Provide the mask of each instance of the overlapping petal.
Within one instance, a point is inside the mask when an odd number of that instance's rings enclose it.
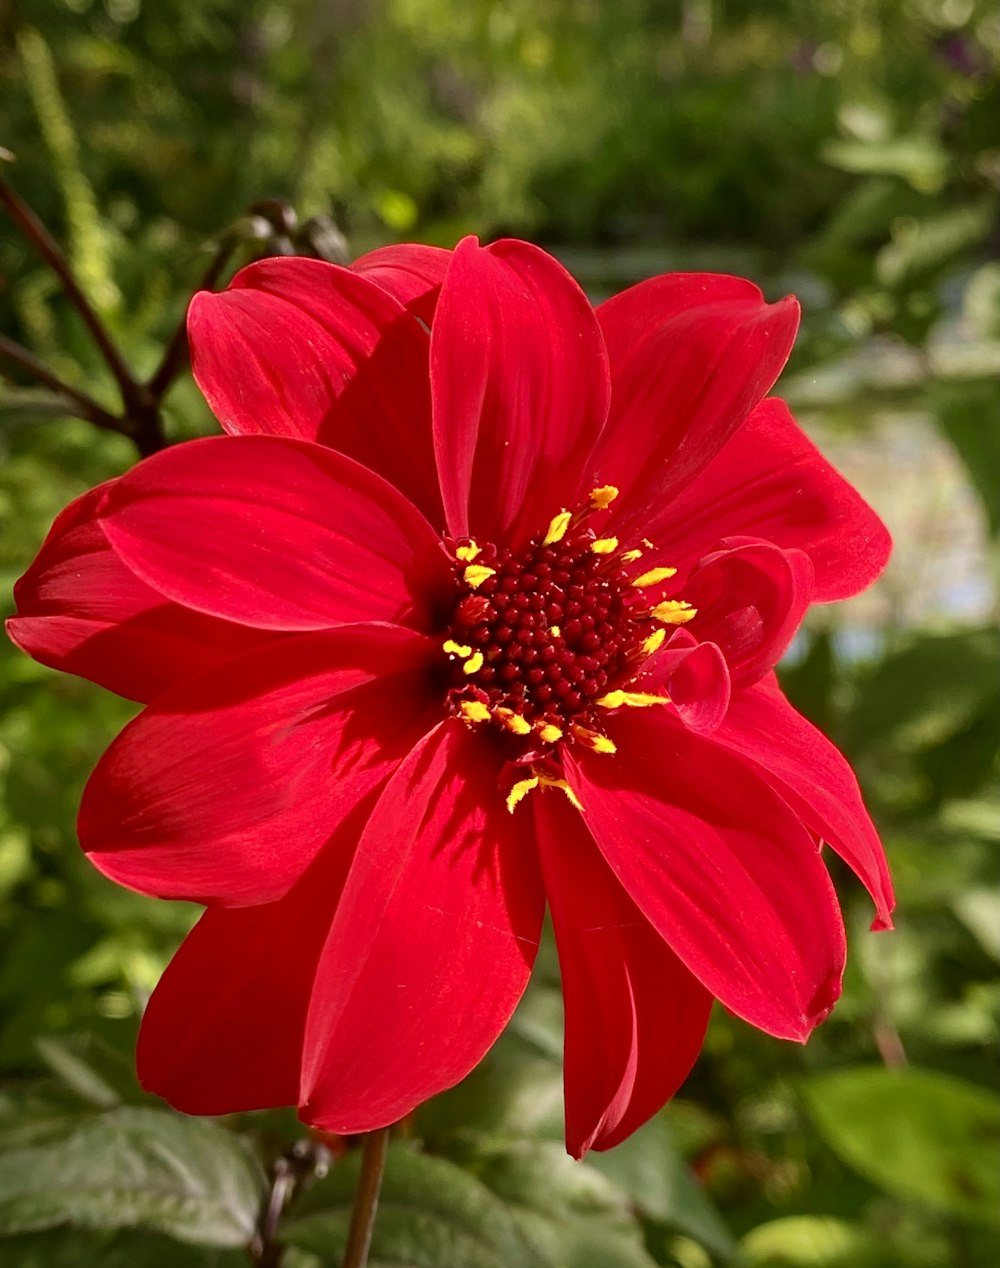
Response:
[[[166,968],[144,1011],[136,1055],[139,1079],[146,1090],[158,1094],[183,1113],[217,1115],[298,1103],[304,1025],[317,964],[359,836],[370,809],[370,799],[360,802],[287,895],[276,902],[245,908],[209,907]]]
[[[505,1026],[526,985],[540,935],[543,895],[533,844],[498,802],[497,777],[501,760],[486,741],[449,721],[417,745],[386,787],[363,834],[318,971],[306,1032],[303,1074],[303,1115],[311,1122],[338,1133],[357,1133],[395,1122],[423,1100],[455,1084],[477,1064]]]
[[[768,306],[757,287],[741,279],[715,274],[671,274],[646,280],[602,303],[596,312],[608,351],[612,385],[610,417],[590,464],[595,478],[615,484],[623,494],[613,508],[612,524],[621,535],[650,536],[649,518],[667,510],[674,495],[688,484],[722,447],[775,382],[789,355],[798,325],[799,305],[790,297]]]
[[[743,760],[706,738],[687,730],[663,710],[624,710],[607,725],[619,751],[612,761],[597,755],[566,756],[567,776],[583,805],[586,822],[609,865],[640,910],[688,968],[728,1009],[770,1034],[800,1041],[827,1015],[839,995],[845,953],[843,924],[832,885],[811,837],[785,803]]]
[[[434,317],[431,342],[431,375],[436,455],[448,527],[455,536],[473,534],[517,548],[546,525],[554,513],[573,499],[606,416],[609,391],[606,354],[593,311],[579,286],[551,256],[528,244],[507,239],[481,249],[475,239],[467,238],[456,247]]]
[[[697,615],[687,628],[700,639],[718,645],[724,653],[734,686],[753,683],[774,666],[789,646],[804,617],[812,598],[813,570],[809,557],[800,550],[786,550],[755,539],[727,538],[722,544],[722,549],[702,558],[683,584],[684,598],[697,609]]]
[[[441,248],[417,244],[397,244],[376,249],[360,257],[349,266],[352,270],[364,276],[386,290],[428,326],[431,324],[438,296],[451,260],[451,252]]]
[[[626,893],[602,857],[579,814],[557,793],[547,793],[536,798],[535,811],[544,880],[559,954],[565,1010],[565,1044],[564,1067],[567,1149],[580,1159],[590,1148],[607,1150],[628,1136],[668,1100],[684,1081],[701,1047],[713,998],[677,958]]]
[[[243,269],[224,292],[198,292],[189,308],[188,327],[194,375],[225,431],[237,434],[265,434],[315,440],[335,448],[376,471],[401,490],[438,526],[443,522],[431,438],[428,368],[429,343],[426,331],[384,284],[388,263],[383,263],[378,278],[311,258],[265,259]]]
[[[98,517],[110,485],[104,484],[82,495],[60,513],[32,565],[14,587],[17,615],[7,620],[7,630],[14,643],[45,665],[84,677],[125,697],[145,703],[184,678],[221,663],[273,637],[270,633],[214,618],[168,601],[133,574],[112,550]]]
[[[110,487],[101,512],[104,530],[115,551],[135,574],[166,597],[201,612],[261,629],[314,630],[354,621],[392,621],[428,630],[451,585],[451,575],[438,538],[414,505],[381,478],[340,453],[307,442],[274,436],[212,437],[168,449],[143,461]]]
[[[125,728],[100,761],[85,790],[78,823],[80,841],[94,865],[117,882],[156,896],[249,905],[273,901],[286,893],[356,803],[387,778],[418,738],[437,722],[438,712],[427,687],[428,666],[436,650],[430,639],[395,626],[355,626],[273,642],[166,692]]]
[[[782,400],[770,399],[762,402],[709,465],[669,503],[658,507],[646,531],[666,558],[692,561],[711,550],[725,537],[743,535],[766,539],[786,549],[799,549],[810,557],[814,571],[813,602],[826,602],[849,597],[868,587],[882,572],[891,548],[890,534],[873,510],[820,453],[797,424]]]
[[[759,768],[808,825],[848,863],[867,888],[876,906],[875,929],[890,929],[894,901],[892,885],[883,848],[863,802],[857,780],[846,759],[828,739],[792,707],[772,676],[750,689],[735,694],[724,724],[713,736]]]

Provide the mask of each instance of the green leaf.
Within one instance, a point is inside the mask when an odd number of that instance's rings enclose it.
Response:
[[[102,1109],[110,1109],[121,1102],[118,1094],[89,1063],[71,1049],[63,1040],[43,1036],[36,1039],[36,1046],[43,1060],[65,1085],[90,1104]]]
[[[179,1240],[223,1247],[244,1245],[254,1233],[264,1189],[263,1173],[236,1136],[211,1122],[185,1118],[167,1111],[122,1106],[71,1124],[63,1138],[47,1140],[45,1144],[9,1150],[0,1160],[0,1235],[70,1225],[88,1228],[111,1229],[140,1226],[170,1234]]]
[[[618,1268],[652,1268],[653,1262],[645,1250],[643,1233],[627,1194],[592,1167],[575,1162],[560,1144],[524,1140],[505,1144],[482,1141],[471,1163],[485,1184],[506,1201],[520,1229],[543,1261],[564,1268],[604,1268],[612,1263]]]
[[[924,635],[880,662],[862,684],[859,702],[849,718],[852,751],[885,741],[911,752],[948,740],[969,726],[990,701],[985,685],[995,683],[1000,644],[1000,634],[992,628],[941,635]]]
[[[503,1268],[515,1264],[530,1268],[547,1268],[547,1262],[533,1256],[504,1205],[486,1187],[466,1171],[443,1159],[426,1155],[395,1142],[389,1148],[371,1251],[370,1268]],[[303,1197],[281,1228],[282,1242],[324,1256],[324,1262],[337,1263],[345,1243],[360,1163],[357,1151],[339,1163]]]
[[[824,1139],[843,1160],[875,1184],[892,1193],[991,1224],[1000,1223],[1000,1171],[995,1163],[1000,1142],[1000,1095],[935,1072],[912,1069],[893,1071],[880,1067],[858,1068],[810,1079],[804,1086],[807,1105]]]
[[[1000,382],[990,379],[934,385],[931,402],[936,406],[938,425],[958,452],[981,499],[992,536],[1000,535],[1000,484],[997,480],[997,473],[1000,469],[1000,428],[996,427],[1000,413]]]
[[[145,1231],[101,1232],[72,1229],[20,1235],[0,1241],[0,1260],[5,1268],[138,1268],[246,1268],[247,1260],[244,1250],[225,1251],[180,1244],[175,1239]]]
[[[665,1116],[657,1116],[614,1149],[604,1153],[589,1153],[585,1164],[598,1171],[626,1194],[643,1217],[671,1226],[693,1238],[718,1258],[728,1262],[736,1252],[736,1245],[718,1212],[695,1180],[677,1147]]]
[[[791,1268],[855,1268],[870,1263],[875,1239],[866,1230],[847,1221],[827,1216],[802,1215],[770,1221],[755,1228],[742,1239],[740,1247],[749,1268],[769,1268],[787,1265]]]

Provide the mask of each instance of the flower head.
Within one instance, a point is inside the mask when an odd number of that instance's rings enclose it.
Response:
[[[67,508],[18,588],[11,637],[34,656],[147,704],[100,761],[83,796],[78,832],[87,855],[108,876],[143,893],[202,901],[208,908],[165,973],[145,1015],[138,1054],[142,1082],[188,1112],[209,1114],[295,1102],[306,1121],[347,1134],[389,1123],[468,1074],[500,1034],[526,985],[548,904],[564,977],[567,1145],[575,1155],[621,1141],[674,1094],[699,1052],[713,998],[771,1035],[803,1041],[837,1000],[844,959],[844,925],[817,843],[839,852],[869,888],[884,928],[893,902],[883,854],[846,761],[783,697],[772,671],[811,602],[844,598],[875,580],[890,550],[886,529],[768,393],[785,362],[798,324],[794,300],[767,305],[753,285],[735,278],[698,274],[655,277],[594,308],[555,259],[524,243],[463,241],[454,251],[387,247],[346,268],[300,259],[267,260],[244,269],[224,293],[196,295],[189,320],[195,376],[228,435],[185,443],[150,458]]]

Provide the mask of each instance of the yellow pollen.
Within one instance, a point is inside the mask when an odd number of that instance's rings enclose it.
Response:
[[[460,705],[460,711],[464,720],[472,724],[488,721],[490,717],[490,712],[486,705],[479,701],[463,701]]]
[[[632,580],[631,584],[635,587],[643,588],[657,584],[675,575],[678,569],[669,567],[658,567],[649,570]]]
[[[457,643],[453,640],[449,639],[442,644],[443,651],[450,655],[462,658],[466,658],[472,655],[473,650],[471,646]]]
[[[562,540],[566,533],[572,518],[572,512],[564,509],[551,519],[546,535],[543,540],[544,545],[554,544]]]
[[[525,718],[515,713],[511,709],[504,707],[499,707],[494,710],[494,715],[498,717],[506,728],[516,735],[525,735],[530,734],[532,728]]]
[[[598,510],[605,510],[619,495],[619,489],[611,485],[605,485],[593,489],[590,494],[590,502],[593,509]]]
[[[670,703],[669,697],[639,692],[633,692],[622,690],[614,690],[597,699],[594,703],[600,707],[611,709],[616,709],[622,707],[648,707],[653,705]]]
[[[550,787],[560,789],[575,808],[582,813],[583,807],[580,801],[568,783],[563,779],[547,776],[543,774],[538,777],[539,784],[544,788]]]
[[[591,543],[590,550],[594,553],[600,555],[605,555],[610,554],[616,550],[619,544],[619,539],[616,537],[607,537],[609,538],[597,539]]]
[[[650,550],[654,549],[653,543],[647,538],[643,538],[641,541],[642,546]]]
[[[548,631],[551,637],[555,638],[559,638],[561,635],[561,630],[558,625],[554,625],[550,627]]]
[[[613,754],[617,752],[617,747],[609,737],[581,726],[574,726],[573,734],[595,752],[605,754]]]
[[[473,675],[481,669],[484,663],[484,657],[482,651],[477,651],[463,664],[463,673],[469,676]]]
[[[636,548],[623,553],[621,557],[622,562],[627,563],[633,562],[641,557],[644,551]]]
[[[666,638],[666,630],[662,628],[655,631],[644,640],[642,644],[642,650],[646,656],[651,655],[661,647]]]
[[[537,733],[540,739],[545,743],[555,743],[564,736],[562,730],[557,726],[550,723],[546,723],[539,728]]]
[[[481,549],[475,541],[470,541],[468,545],[462,546],[457,548],[455,553],[457,559],[463,562],[470,563],[481,553]]]
[[[655,606],[651,611],[651,615],[657,620],[665,624],[678,625],[688,622],[697,615],[697,610],[688,603],[681,600],[665,600]]]
[[[506,799],[506,805],[508,812],[512,813],[516,807],[530,791],[539,786],[540,780],[537,775],[532,777],[519,781],[512,786]]]
[[[470,564],[465,569],[463,573],[463,578],[466,584],[474,589],[479,587],[484,581],[495,574],[495,570],[484,565]]]

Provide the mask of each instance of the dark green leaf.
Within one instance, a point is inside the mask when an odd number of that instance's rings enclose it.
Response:
[[[119,1108],[75,1122],[65,1136],[39,1145],[9,1150],[0,1160],[0,1235],[70,1225],[88,1228],[112,1229],[139,1226],[165,1232],[185,1241],[225,1247],[245,1244],[253,1234],[263,1193],[263,1174],[238,1138],[212,1122],[190,1119],[165,1111],[140,1108]]]

